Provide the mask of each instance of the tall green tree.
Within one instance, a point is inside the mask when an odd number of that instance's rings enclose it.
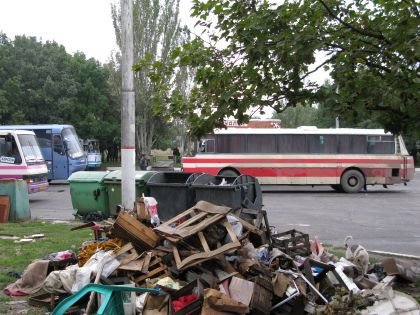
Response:
[[[179,0],[134,0],[133,9],[134,60],[146,59],[153,62],[159,59],[162,63],[168,63],[169,52],[182,43],[184,34],[180,26],[179,13]],[[154,108],[155,104],[152,101],[152,96],[155,91],[147,70],[136,72],[135,79],[136,133],[136,146],[137,152],[141,153],[150,154],[152,148],[160,136],[161,138],[168,134],[167,122],[159,115],[155,113]],[[187,87],[185,84],[188,79],[188,72],[178,70],[170,76],[165,78],[166,82],[175,82],[178,89],[185,93]],[[121,47],[121,16],[119,5],[112,5],[112,16],[118,45]],[[160,143],[166,142],[160,139]],[[120,60],[119,55],[116,60]]]
[[[403,132],[410,129],[420,131],[419,103],[420,79],[419,75],[420,53],[419,30],[419,7],[416,1],[351,0],[290,0],[271,2],[264,0],[245,0],[241,1],[219,0],[194,0],[193,16],[199,19],[199,24],[206,28],[206,41],[198,38],[172,52],[172,68],[165,67],[161,64],[140,62],[137,69],[151,67],[151,75],[157,87],[155,96],[160,112],[170,115],[185,115],[191,123],[193,133],[200,134],[210,131],[215,127],[223,127],[223,117],[233,116],[241,122],[250,119],[247,111],[251,108],[269,106],[278,111],[300,104],[305,105],[328,99],[335,104],[334,108],[341,117],[354,115],[361,107],[375,114],[375,118],[386,128],[394,132]],[[184,64],[196,68],[195,85],[189,99],[183,99],[172,87],[165,84],[164,75]],[[329,69],[334,82],[334,89],[321,89],[311,78],[322,68]],[[317,53],[326,56],[321,62],[315,58]]]

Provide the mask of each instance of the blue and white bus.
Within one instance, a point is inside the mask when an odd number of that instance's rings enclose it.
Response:
[[[99,146],[99,141],[96,139],[90,139],[82,140],[84,139],[79,139],[80,143],[87,158],[87,168],[88,170],[92,170],[99,169],[101,166],[101,154]]]
[[[87,160],[79,141],[78,137],[74,128],[72,125],[46,124],[41,125],[4,125],[0,126],[0,129],[15,130],[29,130],[34,132],[37,137],[43,155],[48,168],[48,180],[60,180],[67,179],[72,173],[86,169]]]

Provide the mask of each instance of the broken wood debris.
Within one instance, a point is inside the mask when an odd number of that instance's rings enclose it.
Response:
[[[309,235],[296,230],[272,234],[265,210],[241,209],[232,209],[200,200],[197,204],[157,227],[152,227],[140,209],[135,213],[121,211],[113,224],[102,228],[103,232],[118,239],[98,240],[84,246],[85,252],[79,255],[83,263],[92,266],[89,259],[98,252],[110,250],[113,262],[106,275],[102,272],[105,263],[97,263],[95,282],[113,285],[119,279],[138,287],[146,288],[155,287],[166,292],[166,296],[150,296],[142,298],[144,314],[223,314],[228,311],[232,314],[258,314],[332,313],[342,307],[350,313],[355,313],[369,306],[383,292],[392,288],[392,284],[398,280],[415,281],[418,267],[388,259],[377,274],[374,268],[369,269],[372,274],[360,274],[360,269],[354,263],[343,258],[339,260],[324,249],[319,241],[311,243]],[[77,228],[94,227],[97,223],[89,223]],[[342,300],[349,299],[355,303],[343,305]],[[94,308],[93,297],[88,306]]]

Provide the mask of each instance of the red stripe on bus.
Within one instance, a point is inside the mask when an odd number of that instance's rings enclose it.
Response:
[[[402,159],[372,159],[368,158],[364,159],[344,159],[339,158],[319,159],[304,158],[292,159],[282,159],[276,158],[268,159],[270,158],[263,159],[257,158],[259,159],[251,158],[247,159],[241,158],[234,159],[230,158],[191,158],[184,158],[182,163],[247,163],[371,163],[378,164],[393,163],[398,164],[402,163]]]
[[[238,169],[241,174],[245,174],[257,177],[340,177],[345,169],[346,168],[283,168],[285,169],[277,168],[240,168]],[[366,177],[391,177],[391,169],[380,168],[378,169],[371,169],[363,168],[362,171]],[[203,172],[215,175],[219,172],[220,168],[185,168],[184,171],[187,172]],[[403,170],[400,170],[401,175]]]

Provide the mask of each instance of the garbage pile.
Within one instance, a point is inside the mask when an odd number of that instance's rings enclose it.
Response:
[[[62,270],[51,271],[43,283],[43,289],[51,294],[47,304],[56,306],[53,314],[63,314],[69,307],[86,313],[109,314],[296,314],[390,314],[402,310],[410,314],[420,314],[419,304],[411,296],[392,290],[393,283],[402,280],[414,283],[419,280],[420,270],[416,265],[404,263],[393,258],[387,259],[381,263],[370,264],[369,255],[361,245],[352,245],[351,237],[346,238],[346,257],[340,259],[328,253],[318,239],[310,240],[308,234],[293,230],[280,233],[270,226],[265,210],[243,209],[233,209],[204,201],[200,201],[191,208],[162,223],[159,219],[155,203],[146,198],[137,204],[135,211],[121,211],[113,224],[101,225],[91,222],[74,229],[90,227],[95,231],[95,240],[83,244],[77,256],[77,264],[71,265]]]

